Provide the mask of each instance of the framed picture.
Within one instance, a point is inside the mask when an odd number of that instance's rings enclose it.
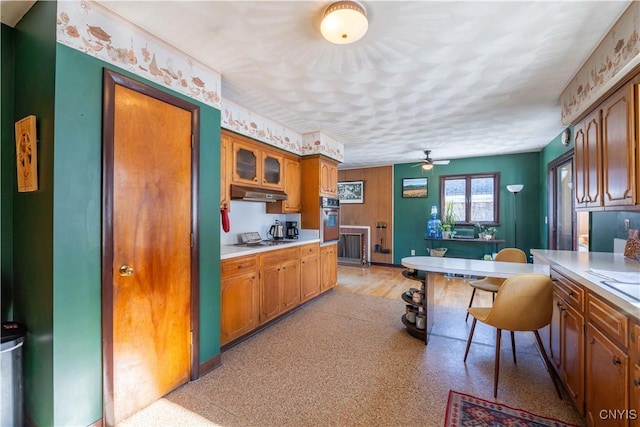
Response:
[[[16,152],[17,170],[17,182],[18,192],[38,191],[37,160],[36,116],[30,115],[16,122],[15,127]]]
[[[347,182],[338,182],[338,191],[339,199],[341,204],[360,204],[364,203],[364,181],[351,181]]]
[[[402,178],[402,198],[424,198],[428,197],[428,189],[427,184],[428,182],[426,177],[419,178]]]

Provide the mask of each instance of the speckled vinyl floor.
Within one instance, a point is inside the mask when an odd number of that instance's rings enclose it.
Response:
[[[428,345],[408,335],[399,319],[406,307],[402,300],[350,293],[339,286],[259,333],[223,353],[221,366],[198,380],[180,388],[124,421],[121,426],[443,426],[449,389],[492,401],[495,330],[478,323],[467,363],[462,361],[471,320],[464,322],[465,308],[442,305],[436,306],[434,328]],[[584,424],[567,396],[559,400],[535,346],[532,333],[516,333],[518,364],[514,365],[507,332],[502,339],[501,369],[497,402],[578,425]],[[443,286],[459,286],[467,293],[468,287],[461,279]],[[415,285],[409,280],[407,288]]]

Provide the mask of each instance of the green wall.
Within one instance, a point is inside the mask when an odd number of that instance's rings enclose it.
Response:
[[[410,256],[410,250],[414,248],[417,256],[426,255],[428,245],[424,238],[432,204],[440,209],[439,192],[439,179],[441,175],[464,174],[491,172],[500,172],[500,192],[499,196],[500,222],[496,238],[506,240],[506,246],[514,246],[514,196],[506,190],[506,184],[524,183],[524,190],[517,195],[517,206],[518,246],[525,251],[539,246],[537,225],[540,221],[540,213],[538,207],[540,187],[539,170],[539,153],[525,153],[521,154],[483,157],[452,160],[449,165],[439,165],[421,175],[420,169],[412,167],[414,163],[394,165],[394,264],[400,264],[403,257]],[[448,246],[447,256],[474,258],[480,258],[483,254],[492,252],[493,245],[451,242],[434,246]],[[422,176],[428,177],[428,197],[419,199],[402,198],[401,187],[403,178],[413,178]]]
[[[56,7],[56,2],[37,2],[15,28],[14,52],[15,56],[14,121],[29,115],[36,115],[37,121],[38,192],[18,193],[14,185],[10,190],[13,194],[13,233],[14,319],[26,324],[28,332],[23,351],[25,404],[25,411],[38,426],[53,425],[53,310],[53,191],[54,121]],[[3,162],[4,166],[15,168],[15,154],[9,162]]]
[[[16,320],[24,322],[29,330],[24,348],[25,414],[38,426],[63,425],[89,425],[102,417],[101,254],[101,140],[103,67],[107,67],[200,106],[199,230],[200,240],[200,363],[206,362],[220,353],[219,213],[220,139],[220,111],[69,48],[56,43],[56,2],[37,2],[14,29],[2,25],[2,148],[1,155],[2,293],[10,296],[3,303],[3,320],[10,314],[12,301]],[[13,122],[29,114],[37,115],[38,131],[39,191],[30,193],[17,193],[15,186],[15,146],[13,140]]]
[[[1,274],[0,285],[1,321],[13,320],[13,194],[16,183],[15,166],[13,162],[15,158],[13,107],[14,95],[14,55],[13,51],[14,35],[13,29],[0,23],[0,68],[1,72],[0,89],[0,160],[6,159],[0,162],[0,213],[0,270]]]

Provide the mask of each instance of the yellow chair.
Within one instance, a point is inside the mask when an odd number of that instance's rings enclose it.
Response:
[[[535,336],[539,350],[559,397],[562,399],[559,387],[553,374],[550,363],[541,341],[538,330],[550,324],[553,310],[552,301],[552,282],[549,276],[538,274],[520,274],[505,280],[500,287],[497,293],[492,307],[474,307],[467,309],[473,318],[465,353],[464,362],[466,361],[477,321],[493,326],[497,329],[496,333],[494,379],[494,398],[497,397],[497,393],[500,353],[501,331],[506,330],[511,331],[511,339],[514,364],[516,360],[515,351],[514,331],[532,331]]]
[[[477,289],[492,292],[492,299],[495,299],[495,294],[505,279],[492,277],[486,277],[480,280],[473,281],[469,283],[473,290],[469,303],[468,308],[472,307],[473,300]],[[515,248],[504,248],[497,253],[494,259],[496,261],[507,262],[526,263],[527,261],[526,255],[522,250]],[[467,312],[465,319],[466,322],[468,319],[469,313]]]

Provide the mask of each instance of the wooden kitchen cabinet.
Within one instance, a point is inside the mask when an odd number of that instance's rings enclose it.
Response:
[[[630,402],[629,409],[637,411],[630,418],[630,427],[640,427],[640,321],[636,321],[630,328],[629,347],[630,377],[629,384],[630,388],[629,392],[630,396]]]
[[[255,256],[250,256],[221,261],[221,346],[249,332],[258,326],[259,317],[258,304],[258,275],[256,269],[257,264]]]
[[[223,131],[222,136],[228,137],[231,142],[231,155],[232,159],[230,169],[231,183],[258,187],[270,188],[279,190],[283,190],[284,181],[283,176],[284,154],[275,148],[270,148],[266,145],[238,135]]]
[[[296,158],[284,157],[284,190],[287,195],[287,200],[279,201],[267,204],[266,209],[266,213],[297,213],[301,212],[301,168],[300,161]]]
[[[324,158],[320,158],[320,195],[323,196],[337,198],[338,194],[337,184],[338,180],[338,163],[332,160]]]
[[[623,350],[609,339],[593,325],[590,321],[587,326],[586,367],[586,374],[589,385],[586,389],[586,413],[587,425],[591,427],[604,426],[629,426],[629,417],[621,415],[614,417],[608,415],[612,413],[620,414],[629,409],[628,383],[629,375],[628,357]]]
[[[220,185],[220,207],[230,208],[230,184],[232,157],[232,151],[231,153],[232,146],[231,139],[228,135],[222,134],[221,137],[221,145],[220,158],[221,162]]]
[[[302,246],[300,250],[300,273],[301,278],[300,283],[300,297],[302,303],[312,298],[320,293],[320,268],[319,247],[318,243],[311,244]]]
[[[601,111],[598,109],[586,117],[579,123],[574,126],[574,138],[575,152],[574,156],[576,204],[576,208],[587,208],[600,207],[602,202],[601,193]]]
[[[549,353],[553,365],[580,414],[584,416],[585,411],[584,406],[585,374],[584,333],[585,321],[584,312],[585,292],[583,288],[558,272],[552,269],[551,274],[554,286],[553,297],[553,312],[550,330],[550,338]]]
[[[331,245],[324,246],[320,248],[321,282],[321,292],[329,290],[337,285],[337,244],[329,244]]]
[[[578,123],[574,125],[575,157],[575,184],[576,208],[583,210],[606,210],[635,209],[639,208],[638,186],[640,186],[640,178],[637,173],[640,166],[640,154],[638,153],[635,132],[637,121],[635,117],[640,111],[640,107],[633,102],[640,94],[640,85],[629,83],[614,93]]]
[[[260,299],[259,320],[261,324],[266,322],[293,308],[299,304],[300,300],[300,274],[299,265],[298,248],[285,249],[270,251],[260,256]]]
[[[634,131],[635,122],[634,115],[634,91],[640,92],[639,85],[629,84],[616,92],[602,104],[602,178],[603,190],[602,194],[604,206],[627,206],[636,204],[636,141]]]

